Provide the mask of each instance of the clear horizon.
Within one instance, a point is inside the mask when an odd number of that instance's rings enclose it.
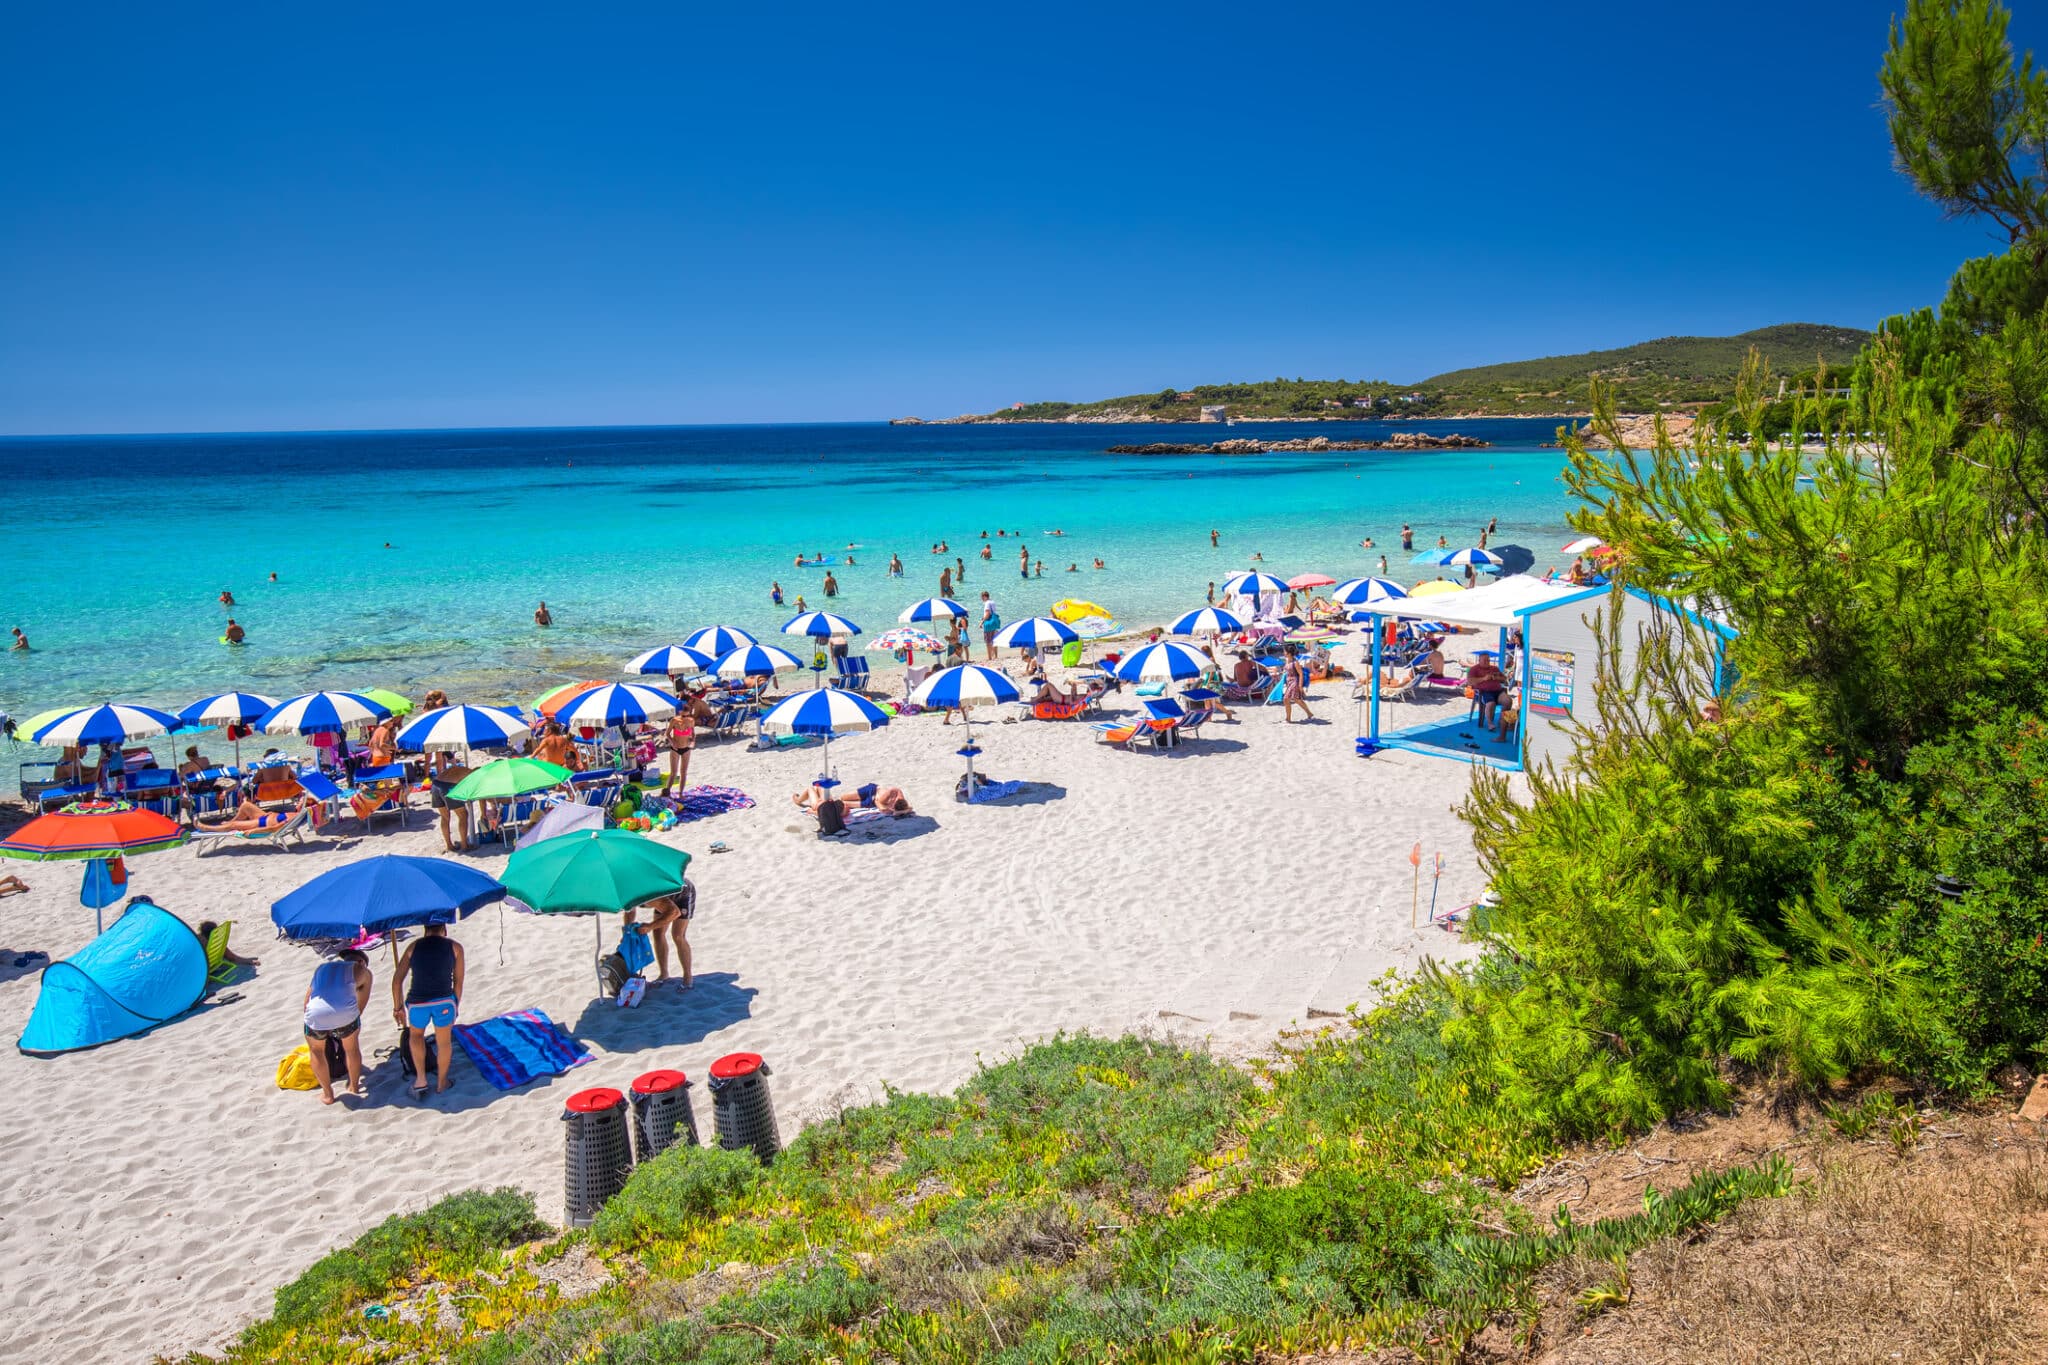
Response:
[[[1920,199],[1892,167],[1876,85],[1889,7],[1834,0],[1793,11],[1747,2],[1696,14],[1603,4],[1569,24],[1505,3],[1470,6],[1452,44],[1429,16],[1321,8],[1255,21],[1220,6],[1008,16],[906,8],[886,22],[824,8],[682,16],[650,7],[568,19],[541,7],[451,7],[408,17],[402,32],[259,8],[25,13],[1,62],[0,109],[22,130],[0,157],[0,433],[46,436],[862,422],[1278,376],[1409,381],[1462,367],[1802,321],[1859,327],[1938,300],[1956,264],[1999,245]],[[2020,14],[2014,43],[2033,48],[2044,22]]]

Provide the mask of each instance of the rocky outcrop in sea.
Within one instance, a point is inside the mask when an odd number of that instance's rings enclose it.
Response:
[[[1106,453],[1150,455],[1187,454],[1218,454],[1229,455],[1297,452],[1460,449],[1488,447],[1491,442],[1454,433],[1438,436],[1425,433],[1401,432],[1381,441],[1332,441],[1325,437],[1299,438],[1276,441],[1262,441],[1245,438],[1230,439],[1213,443],[1158,443],[1115,445],[1107,448]]]

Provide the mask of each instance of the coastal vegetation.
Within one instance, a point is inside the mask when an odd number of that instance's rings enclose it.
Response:
[[[1730,402],[1745,362],[1754,353],[1792,388],[1808,385],[1824,370],[1844,375],[1872,334],[1852,328],[1796,323],[1762,328],[1731,337],[1670,337],[1615,349],[1463,369],[1409,384],[1374,381],[1286,379],[1234,384],[1213,384],[1084,402],[1032,402],[967,419],[971,421],[1197,421],[1203,407],[1223,407],[1232,420],[1423,418],[1446,415],[1591,414],[1593,384],[1602,385],[1610,402],[1621,411],[1652,411],[1671,406]]]
[[[1674,602],[1627,672],[1604,666],[1597,715],[1568,766],[1531,773],[1524,787],[1480,769],[1465,811],[1494,894],[1476,964],[1423,971],[1338,1027],[1288,1038],[1273,1057],[1241,1070],[1173,1039],[1060,1037],[983,1070],[952,1096],[900,1093],[812,1124],[766,1169],[744,1155],[683,1149],[647,1163],[591,1230],[528,1243],[528,1211],[492,1196],[394,1221],[312,1268],[226,1356],[235,1361],[664,1362],[1255,1361],[1344,1345],[1453,1361],[1488,1332],[1534,1346],[1565,1283],[1573,1327],[1629,1307],[1686,1236],[1732,1216],[1790,1229],[1789,1208],[1841,1211],[1837,1176],[1802,1185],[1778,1158],[1692,1173],[1600,1218],[1525,1193],[1569,1143],[1618,1143],[1663,1120],[1725,1110],[1742,1094],[1789,1107],[1817,1103],[1840,1139],[1917,1150],[1931,1097],[1966,1105],[2048,1065],[2048,499],[2048,189],[2041,176],[2048,83],[2011,56],[2002,9],[1983,0],[1913,0],[1886,56],[1884,83],[1899,162],[1938,203],[2006,226],[2008,250],[1962,268],[1943,307],[1889,320],[1855,360],[1843,404],[1820,375],[1789,400],[1788,429],[1824,433],[1819,454],[1773,447],[1764,437],[1777,385],[1760,353],[1745,360],[1726,413],[1629,450],[1614,427],[1619,389],[1596,377],[1588,401],[1615,450],[1565,443],[1576,528],[1614,547],[1617,583]],[[2048,1202],[2039,1176],[2017,1175],[2011,1210],[2031,1220]],[[1707,619],[1737,631],[1719,668],[1703,636]]]

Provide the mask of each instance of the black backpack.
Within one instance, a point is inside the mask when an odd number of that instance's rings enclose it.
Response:
[[[817,808],[820,836],[831,836],[842,832],[846,827],[844,816],[845,805],[836,797],[820,803]]]
[[[614,951],[604,955],[599,961],[598,968],[602,997],[615,999],[623,989],[633,973],[620,953]]]
[[[408,1079],[417,1079],[410,1046],[411,1029],[409,1025],[401,1028],[398,1046],[398,1054],[404,1074]],[[437,1040],[429,1030],[425,1043],[425,1056],[427,1072],[431,1075],[438,1075],[438,1055]]]

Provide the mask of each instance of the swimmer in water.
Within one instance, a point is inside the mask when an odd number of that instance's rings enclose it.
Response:
[[[552,627],[552,616],[544,600],[542,600],[534,613],[534,621],[537,626],[543,628]]]
[[[1067,572],[1072,573],[1078,572],[1078,563],[1070,563]]]
[[[1219,532],[1213,528],[1210,533],[1212,548],[1218,547],[1219,543]]]
[[[778,581],[771,581],[771,601],[773,605],[780,606],[784,603],[783,591]]]
[[[1093,567],[1098,570],[1104,569],[1106,566],[1104,561],[1101,557],[1096,557],[1093,562]]]
[[[278,575],[276,571],[272,571],[269,575],[269,582],[278,582]]]
[[[10,648],[14,651],[27,652],[30,648],[29,640],[21,628],[18,626],[12,629],[13,640]]]
[[[218,601],[225,607],[231,608],[236,604],[232,593],[229,589],[224,588],[219,595]]]
[[[245,637],[245,632],[231,616],[227,622],[224,637],[230,644],[242,644]]]

